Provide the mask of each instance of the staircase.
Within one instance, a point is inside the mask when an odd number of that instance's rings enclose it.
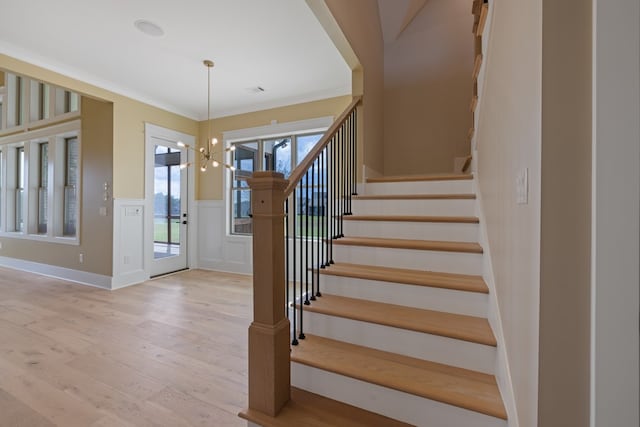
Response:
[[[291,386],[412,425],[434,427],[455,426],[494,427],[507,425],[506,413],[494,375],[496,352],[496,339],[487,320],[488,289],[482,278],[483,250],[478,243],[478,223],[471,175],[410,176],[369,179],[362,194],[353,198],[353,215],[344,216],[344,237],[333,242],[335,264],[320,270],[320,297],[304,308],[305,337],[291,351]],[[344,420],[341,425],[359,425]]]

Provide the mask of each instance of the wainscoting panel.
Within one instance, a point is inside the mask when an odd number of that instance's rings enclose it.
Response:
[[[114,199],[114,239],[113,246],[114,250],[113,259],[114,264],[113,269],[112,290],[142,282],[149,278],[144,265],[144,199]]]
[[[197,263],[199,268],[244,274],[252,274],[252,238],[248,236],[236,236],[228,234],[226,228],[225,202],[221,200],[196,201],[197,211],[198,243]]]

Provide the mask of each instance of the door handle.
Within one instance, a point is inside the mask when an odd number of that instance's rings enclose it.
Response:
[[[183,223],[181,224],[186,225],[187,223],[187,221],[185,220],[181,222]]]

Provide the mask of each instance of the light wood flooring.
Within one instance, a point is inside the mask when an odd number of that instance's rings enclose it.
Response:
[[[136,286],[111,292],[26,273],[0,268],[0,427],[76,426],[87,427],[138,426],[245,426],[246,422],[237,417],[237,413],[247,406],[247,333],[251,312],[251,277],[196,270],[159,278]]]

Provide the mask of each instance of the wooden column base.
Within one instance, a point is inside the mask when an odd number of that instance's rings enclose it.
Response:
[[[290,324],[286,317],[275,325],[267,325],[254,322],[249,326],[249,408],[259,411],[274,417],[290,399]]]

